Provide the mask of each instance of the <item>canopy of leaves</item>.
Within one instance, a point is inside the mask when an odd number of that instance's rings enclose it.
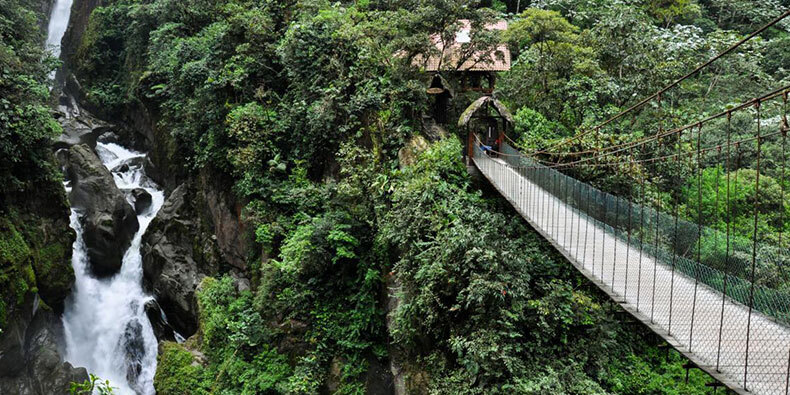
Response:
[[[437,51],[430,35],[453,41],[461,19],[469,19],[475,30],[466,52],[494,44],[499,37],[480,28],[500,15],[476,1],[422,0],[331,2],[320,0],[151,0],[112,0],[95,10],[75,61],[90,103],[116,117],[137,104],[150,110],[176,161],[188,169],[211,169],[232,182],[261,252],[251,262],[252,290],[238,292],[230,278],[206,279],[199,293],[201,336],[183,345],[167,345],[160,357],[156,386],[161,393],[187,388],[197,393],[362,393],[376,388],[370,372],[387,371],[393,360],[402,366],[416,392],[449,393],[551,392],[556,393],[632,393],[641,386],[657,392],[701,393],[703,377],[694,372],[690,384],[680,384],[679,360],[661,361],[640,350],[656,350],[607,312],[605,299],[584,286],[572,270],[495,197],[479,192],[459,158],[463,148],[451,132],[420,155],[413,165],[401,170],[397,152],[422,130],[422,116],[426,109],[425,78],[412,63],[416,57]],[[499,9],[518,9],[504,38],[516,57],[511,71],[501,77],[497,95],[513,108],[521,141],[549,141],[614,112],[693,63],[687,55],[707,52],[734,37],[720,31],[701,44],[699,28],[669,26],[700,7],[694,2],[562,1],[531,2],[542,10],[507,1]],[[640,362],[626,366],[617,362],[623,355]],[[605,141],[589,139],[580,144],[604,145]],[[674,197],[681,195],[683,183],[677,183]],[[195,359],[197,349],[206,356],[205,361]],[[614,142],[630,138],[612,134]]]
[[[43,38],[40,27],[41,16],[37,11],[37,2],[30,0],[21,1],[1,0],[0,5],[0,184],[2,188],[0,195],[0,212],[4,207],[7,199],[14,194],[30,190],[40,181],[55,178],[49,150],[49,141],[60,133],[61,129],[50,113],[48,103],[49,96],[48,81],[49,72],[54,68],[55,60],[49,57],[42,44]]]

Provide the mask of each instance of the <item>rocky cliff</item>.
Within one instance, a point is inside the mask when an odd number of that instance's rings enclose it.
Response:
[[[247,262],[253,253],[249,231],[241,217],[242,202],[237,201],[223,175],[214,169],[205,169],[193,174],[182,166],[185,162],[168,131],[159,127],[156,107],[132,98],[120,114],[103,114],[101,109],[94,109],[86,99],[80,81],[91,77],[74,73],[77,51],[93,10],[102,4],[101,0],[75,0],[69,25],[63,40],[64,73],[61,77],[66,81],[64,101],[76,100],[77,107],[85,108],[106,122],[105,127],[96,122],[77,122],[74,128],[64,125],[67,132],[71,131],[73,143],[95,141],[99,134],[109,131],[124,145],[148,152],[148,158],[144,164],[147,175],[166,190],[167,201],[142,239],[145,287],[154,294],[173,328],[183,335],[189,336],[197,331],[197,316],[195,290],[202,278],[229,272],[238,279],[241,287],[247,287]],[[93,125],[93,131],[75,130],[88,124]],[[85,110],[80,109],[81,117],[89,116]]]
[[[83,382],[88,376],[85,370],[63,362],[63,329],[60,316],[74,281],[71,259],[72,244],[75,236],[69,225],[69,208],[54,158],[50,154],[45,159],[44,171],[30,188],[0,188],[0,394],[54,394],[67,393],[70,382]],[[53,1],[44,0],[28,5],[41,16],[38,23],[44,38]]]
[[[74,233],[69,226],[69,211],[62,184],[56,179],[41,181],[36,190],[10,196],[5,193],[1,200],[8,204],[0,209],[0,314],[0,394],[48,394],[65,392],[72,381],[81,382],[88,378],[85,369],[76,369],[63,361],[63,344],[61,315],[65,301],[70,292],[74,279],[71,261],[71,255]]]

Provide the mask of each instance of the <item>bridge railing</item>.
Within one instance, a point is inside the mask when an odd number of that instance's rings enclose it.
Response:
[[[480,169],[525,216],[541,222],[536,224],[566,252],[580,260],[587,260],[588,242],[587,230],[574,229],[573,221],[593,225],[593,238],[592,261],[585,268],[600,280],[600,284],[623,300],[636,299],[634,307],[677,339],[678,344],[699,357],[695,362],[704,364],[710,371],[721,372],[731,383],[761,393],[790,393],[790,330],[790,294],[746,280],[742,275],[747,272],[751,257],[751,246],[731,238],[720,269],[697,261],[699,240],[713,240],[714,244],[726,241],[720,231],[695,224],[639,202],[609,194],[521,154],[511,146],[503,144],[495,160],[479,148],[475,150],[475,161]],[[641,259],[653,261],[673,274],[668,294],[656,295],[654,284],[653,297],[648,297],[627,279],[628,273],[639,276],[644,288],[657,279],[655,272],[642,283]],[[762,244],[758,249],[759,266],[770,266],[787,257],[786,251]],[[675,288],[676,276],[683,276],[692,283],[693,294],[685,287],[682,294]],[[630,257],[622,255],[639,253],[639,271],[627,267]],[[552,197],[533,201],[536,196],[535,187]],[[684,311],[671,305],[672,301],[694,306]],[[659,277],[658,281],[670,281],[668,277]],[[604,251],[604,246],[610,249],[613,244],[615,251]],[[620,273],[624,271],[627,275],[624,282]],[[705,319],[698,317],[704,311]]]
[[[703,240],[720,239],[722,244],[727,241],[720,231],[703,226],[701,232],[698,225],[668,213],[610,194],[520,154],[518,150],[506,143],[501,146],[501,159],[525,177],[582,215],[597,223],[609,235],[641,248],[643,253],[656,258],[661,263],[698,280],[734,300],[745,305],[749,305],[749,293],[752,283],[742,277],[747,272],[752,249],[751,242],[730,236],[730,251],[722,263],[727,270],[718,269],[696,261],[696,246],[700,233]],[[786,325],[790,325],[790,293],[757,284],[754,289],[754,309]],[[758,267],[775,267],[786,265],[790,256],[787,250],[761,244],[758,248]]]

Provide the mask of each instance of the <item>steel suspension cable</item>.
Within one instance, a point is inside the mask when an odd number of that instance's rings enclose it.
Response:
[[[719,59],[725,56],[760,34],[777,24],[790,15],[790,9],[783,13],[762,27],[737,42],[724,51],[696,67],[695,69],[666,86],[655,93],[645,98],[628,108],[587,130],[581,133],[556,143],[548,148],[551,149],[568,144],[570,142],[578,139],[598,130],[603,127],[629,113],[641,107],[654,99],[659,98],[664,93],[677,86],[688,78],[690,78]],[[545,153],[545,151],[534,151],[533,154]]]
[[[754,297],[756,261],[758,233],[759,207],[760,201],[760,175],[761,165],[760,161],[761,157],[761,145],[762,141],[760,137],[761,131],[761,107],[759,101],[757,104],[757,147],[756,166],[755,187],[754,214],[753,243],[752,248],[750,285],[749,300],[749,310],[747,322],[746,347],[744,374],[744,388],[748,390],[747,384],[748,374],[750,345],[751,331],[752,313],[754,305]]]
[[[724,322],[724,315],[728,281],[730,267],[729,263],[730,251],[730,240],[731,208],[730,190],[731,186],[730,180],[732,171],[734,171],[730,168],[731,150],[730,142],[731,138],[731,114],[728,114],[727,121],[727,146],[726,171],[727,175],[726,182],[727,186],[726,195],[726,242],[725,263],[723,284],[720,323],[718,340],[717,355],[716,370],[720,371],[721,350]],[[740,161],[740,151],[737,144],[736,149],[737,156],[735,168],[738,168]],[[735,183],[737,189],[737,178],[738,174],[736,169],[736,176]]]
[[[702,224],[702,204],[701,181],[702,168],[700,143],[702,131],[702,124],[700,124],[697,135],[697,188],[698,206],[697,210],[698,224],[697,255],[697,262],[702,265],[701,256]],[[699,282],[699,268],[697,265],[695,272],[695,280],[693,297],[691,321],[689,340],[689,350],[692,351],[696,307],[698,286]]]
[[[579,164],[599,159],[602,157],[624,152],[634,146],[640,146],[656,140],[662,137],[666,137],[683,132],[696,126],[701,123],[706,123],[725,116],[731,113],[752,107],[757,103],[769,100],[781,95],[787,95],[790,90],[790,84],[770,92],[762,96],[751,99],[736,106],[707,117],[689,124],[654,135],[644,137],[632,142],[618,144],[607,147],[603,149],[595,149],[573,153],[564,153],[558,152],[545,154],[558,156],[563,155],[568,155],[597,154],[592,157],[577,160],[569,162],[553,162],[534,157],[535,160],[549,167],[555,167],[570,164]]]

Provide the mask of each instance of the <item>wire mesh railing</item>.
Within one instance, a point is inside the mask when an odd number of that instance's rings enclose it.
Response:
[[[754,278],[754,268],[785,263],[788,250],[768,245],[752,245],[749,240],[735,238],[718,230],[690,222],[659,207],[651,207],[643,202],[612,195],[525,156],[509,145],[502,143],[499,158],[493,158],[481,149],[475,149],[474,160],[480,170],[520,212],[527,219],[611,295],[629,306],[655,329],[693,356],[696,363],[733,388],[772,394],[788,393],[790,374],[790,294],[748,280],[744,277]],[[702,240],[708,241],[715,246],[702,252]],[[722,257],[720,243],[727,243],[726,251]]]
[[[607,193],[520,154],[518,150],[505,143],[502,147],[502,160],[558,199],[575,210],[580,210],[595,221],[613,236],[625,241],[629,236],[638,242],[643,252],[656,258],[664,265],[674,265],[678,271],[696,278],[701,282],[743,304],[748,304],[751,282],[742,278],[748,271],[753,247],[751,241],[741,237],[729,237],[729,252],[722,257],[715,254],[722,249],[713,249],[711,253],[706,252],[705,260],[721,259],[728,271],[711,267],[693,259],[699,240],[724,240],[728,236],[722,235],[720,231],[696,224],[644,205]],[[779,322],[790,325],[790,293],[757,284],[754,288],[754,308]],[[769,246],[758,242],[758,267],[784,267],[790,258],[788,249]],[[531,177],[540,173],[542,177]],[[539,169],[531,172],[526,169]]]

